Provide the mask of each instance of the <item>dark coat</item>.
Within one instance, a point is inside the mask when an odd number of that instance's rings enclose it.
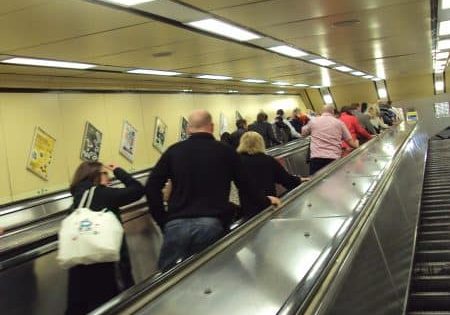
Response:
[[[269,148],[273,146],[281,144],[276,138],[273,132],[273,129],[271,124],[267,122],[255,122],[249,126],[249,130],[252,131],[259,133],[263,138],[265,143],[266,148]]]

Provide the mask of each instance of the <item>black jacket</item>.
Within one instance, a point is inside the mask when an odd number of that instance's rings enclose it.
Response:
[[[96,188],[90,209],[96,211],[100,211],[106,208],[114,213],[120,221],[120,215],[119,208],[129,204],[138,200],[143,196],[144,192],[142,184],[136,180],[124,170],[120,168],[115,168],[114,173],[115,177],[125,185],[125,188],[115,188],[99,185]],[[74,198],[74,203],[73,208],[77,208],[85,191],[89,189],[94,185],[91,181],[84,181],[72,188],[71,192]]]
[[[245,154],[241,154],[240,157],[243,165],[251,179],[253,185],[267,196],[277,196],[276,188],[276,184],[279,184],[288,190],[292,190],[302,183],[301,182],[300,178],[289,174],[281,164],[274,158],[263,153],[253,155]],[[241,195],[241,204],[246,213],[254,214],[259,211],[252,205],[251,200],[248,200],[245,195]]]
[[[249,130],[252,131],[259,133],[263,138],[265,143],[266,148],[269,148],[276,145],[279,145],[280,143],[275,137],[273,131],[272,126],[270,123],[266,122],[255,122],[249,126]]]
[[[179,218],[217,217],[225,224],[233,214],[229,204],[230,186],[233,180],[240,192],[248,197],[259,208],[265,208],[270,206],[270,200],[252,187],[240,161],[238,154],[231,147],[216,141],[210,133],[195,133],[187,140],[173,145],[163,154],[151,173],[145,189],[150,210],[156,222],[161,226],[171,220]],[[172,179],[172,192],[168,202],[168,212],[165,211],[161,190],[168,179]]]
[[[240,143],[240,140],[242,136],[247,130],[245,129],[238,129],[232,133],[231,136],[231,144],[233,148],[237,149]]]

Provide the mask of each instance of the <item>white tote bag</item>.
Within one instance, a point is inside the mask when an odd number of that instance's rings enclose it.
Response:
[[[90,208],[96,187],[92,187],[90,190],[85,192],[77,209],[66,218],[62,222],[59,234],[59,245],[57,259],[60,266],[66,268],[81,264],[85,265],[104,262],[112,262],[120,260],[120,250],[124,233],[122,225],[112,212],[106,210],[100,211],[92,211]]]

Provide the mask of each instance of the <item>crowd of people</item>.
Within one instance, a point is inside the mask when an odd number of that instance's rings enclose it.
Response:
[[[150,174],[145,187],[124,170],[116,165],[96,162],[83,162],[76,171],[71,187],[75,205],[79,202],[84,192],[93,186],[97,187],[91,203],[91,210],[110,209],[120,222],[119,208],[146,196],[151,214],[163,233],[163,243],[158,264],[161,271],[166,271],[181,261],[209,246],[226,234],[231,223],[238,218],[248,219],[272,205],[277,207],[281,204],[275,185],[281,185],[288,191],[295,188],[308,179],[291,174],[274,158],[265,153],[267,148],[310,135],[310,171],[311,175],[348,152],[400,120],[402,115],[388,104],[379,105],[355,104],[343,107],[339,114],[332,105],[325,105],[320,116],[313,112],[306,114],[297,109],[293,110],[290,118],[286,118],[284,110],[278,110],[273,124],[268,122],[268,115],[262,112],[258,114],[255,122],[247,126],[247,120],[239,119],[236,123],[236,131],[221,136],[221,142],[214,139],[214,124],[210,113],[204,110],[194,111],[189,117],[189,138],[173,145],[164,152]],[[119,292],[134,285],[126,242],[123,238],[120,263],[109,262],[75,266],[69,269],[69,290],[67,314],[85,314],[109,300]],[[239,192],[240,206],[230,202],[230,188],[233,181]],[[124,188],[109,188],[109,172],[124,184]]]

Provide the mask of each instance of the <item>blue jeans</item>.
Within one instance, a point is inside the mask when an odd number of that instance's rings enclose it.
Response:
[[[158,265],[161,270],[165,271],[171,268],[180,260],[184,260],[192,255],[201,251],[219,239],[224,235],[224,229],[220,220],[216,218],[206,217],[201,217],[199,218],[185,218],[172,220],[165,224],[164,229],[164,241],[162,247]]]

